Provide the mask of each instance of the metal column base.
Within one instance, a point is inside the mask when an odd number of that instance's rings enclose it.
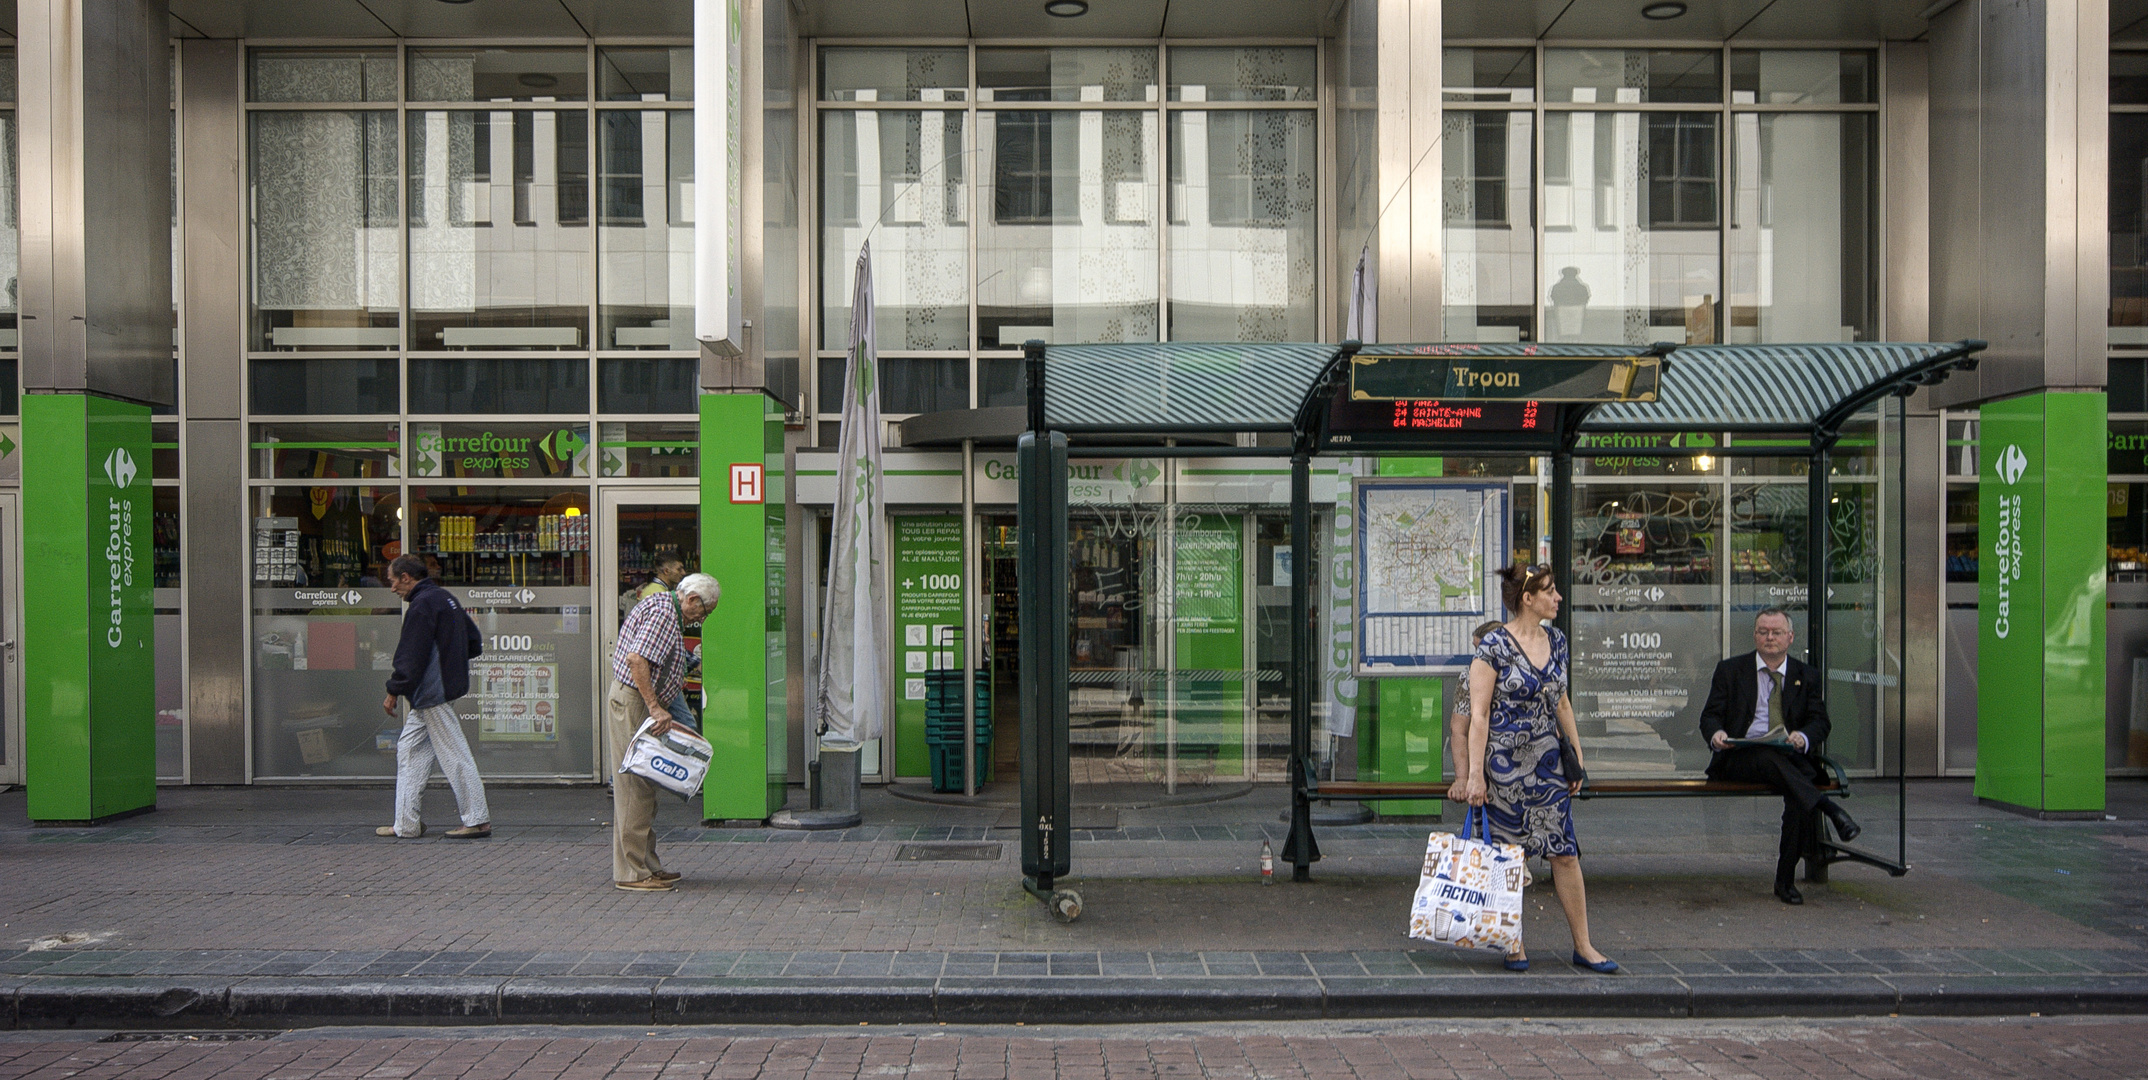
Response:
[[[779,811],[770,817],[769,824],[774,828],[801,830],[834,830],[858,826],[862,821],[859,805],[860,786],[859,753],[856,749],[840,750],[822,746],[819,759],[823,808]]]

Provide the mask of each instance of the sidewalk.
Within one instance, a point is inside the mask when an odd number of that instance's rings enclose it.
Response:
[[[158,813],[95,829],[28,828],[19,790],[0,799],[0,1026],[254,1026],[402,1022],[1081,1022],[1435,1015],[1883,1015],[1889,1013],[2148,1011],[2148,783],[2113,782],[2111,822],[2035,822],[1977,806],[1965,780],[1911,784],[1908,877],[1843,864],[1796,909],[1777,904],[1768,891],[1779,802],[1594,801],[1577,807],[1596,943],[1628,969],[1607,979],[1568,966],[1565,927],[1547,880],[1530,890],[1531,973],[1508,975],[1494,957],[1414,945],[1401,935],[1428,824],[1390,823],[1324,828],[1312,884],[1258,884],[1260,842],[1282,849],[1284,791],[1267,786],[1221,803],[1117,810],[1113,829],[1074,830],[1074,885],[1087,902],[1081,921],[1060,925],[1020,889],[1019,842],[997,808],[932,806],[869,790],[863,827],[834,833],[699,828],[671,804],[659,809],[660,851],[687,878],[675,894],[628,894],[609,887],[609,800],[600,789],[494,789],[495,839],[481,842],[377,840],[390,798],[386,789],[165,789]],[[436,823],[453,818],[446,792],[426,801]]]

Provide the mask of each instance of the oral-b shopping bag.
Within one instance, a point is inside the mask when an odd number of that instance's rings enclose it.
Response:
[[[703,784],[713,753],[711,744],[689,730],[675,726],[660,737],[651,732],[659,719],[652,717],[645,720],[633,737],[625,754],[619,772],[640,776],[687,799],[697,793]]]
[[[1409,937],[1469,949],[1483,949],[1508,954],[1521,950],[1522,889],[1531,881],[1520,846],[1489,842],[1484,809],[1472,807],[1459,834],[1431,833],[1419,885],[1411,908]]]

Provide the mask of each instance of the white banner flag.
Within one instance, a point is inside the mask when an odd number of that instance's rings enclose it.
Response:
[[[856,266],[842,410],[827,589],[821,623],[817,704],[823,747],[858,748],[886,733],[889,638],[880,408],[878,399],[875,309],[869,240],[861,249]]]

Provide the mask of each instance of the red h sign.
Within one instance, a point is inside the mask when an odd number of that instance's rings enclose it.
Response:
[[[730,501],[734,504],[760,504],[764,502],[764,466],[758,463],[740,463],[730,465]]]

